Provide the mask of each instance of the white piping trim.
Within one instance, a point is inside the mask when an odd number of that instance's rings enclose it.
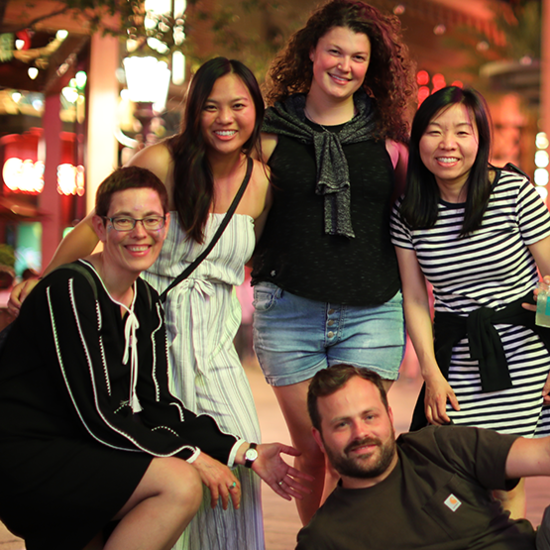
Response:
[[[48,306],[49,310],[56,353],[63,378],[70,398],[77,414],[85,428],[92,438],[108,447],[120,450],[134,452],[138,452],[142,451],[157,457],[170,457],[184,450],[189,450],[194,451],[195,447],[188,445],[184,445],[168,453],[158,453],[146,448],[129,435],[107,421],[98,405],[97,392],[92,368],[90,355],[84,339],[80,323],[75,305],[74,288],[74,278],[68,279],[69,289],[69,295],[76,325],[79,333],[85,355],[87,360],[94,397],[94,402],[98,415],[109,428],[114,432],[122,436],[135,445],[136,449],[115,445],[103,440],[94,434],[86,422],[73,395],[66,373],[60,348],[53,309],[53,305],[49,285],[46,290]]]

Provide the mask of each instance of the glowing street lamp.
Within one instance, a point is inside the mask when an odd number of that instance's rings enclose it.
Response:
[[[146,57],[132,56],[123,60],[129,97],[137,106],[134,115],[142,125],[143,142],[146,143],[151,121],[155,116],[154,111],[162,112],[165,108],[170,82],[170,71],[166,63],[151,56]]]
[[[130,100],[139,103],[150,103],[154,104],[155,110],[160,112],[165,108],[170,80],[170,71],[166,63],[151,56],[145,57],[132,56],[128,57],[123,60],[126,76],[127,87],[130,95]]]

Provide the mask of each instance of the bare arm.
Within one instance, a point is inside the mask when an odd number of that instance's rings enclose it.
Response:
[[[406,182],[408,159],[408,149],[406,145],[400,142],[388,139],[386,141],[386,148],[391,159],[394,170],[396,184],[392,200],[392,204],[404,193]]]
[[[275,134],[262,133],[261,136],[262,159],[265,164],[267,164],[277,144],[278,140],[278,136]]]
[[[543,277],[544,282],[550,285],[550,236],[549,236],[529,246],[528,247],[535,260],[540,273]],[[524,308],[533,311],[537,310],[535,305],[524,303],[526,304],[522,304]],[[535,296],[539,293],[535,288],[534,292]]]
[[[448,423],[450,419],[446,412],[447,399],[456,411],[460,408],[454,392],[442,374],[436,362],[433,341],[433,334],[426,283],[414,250],[396,247],[404,299],[404,309],[407,329],[419,360],[421,373],[426,384],[425,412],[428,422],[435,424]]]
[[[89,255],[93,252],[99,241],[92,224],[92,219],[95,214],[95,208],[62,240],[50,262],[43,272],[43,277],[61,265],[72,262]]]
[[[157,144],[147,147],[139,152],[130,159],[127,166],[136,166],[148,169],[156,175],[167,188],[170,197],[173,185],[173,160],[170,152],[167,146],[162,142]]]
[[[69,233],[64,237],[46,268],[44,270],[42,276],[46,275],[61,265],[72,262],[89,255],[93,252],[99,241],[92,225],[92,218],[95,213],[95,210],[89,214]],[[10,295],[8,306],[10,312],[14,315],[18,315],[22,303],[37,283],[38,281],[35,279],[21,282],[14,287]]]
[[[530,251],[535,259],[538,268],[541,274],[550,275],[550,236],[549,236],[529,246],[528,247]]]
[[[550,437],[544,437],[535,439],[519,438],[512,444],[506,462],[506,477],[510,479],[514,479],[531,476],[550,476]]]
[[[533,244],[528,247],[535,260],[540,273],[545,274],[543,279],[546,284],[550,285],[550,236],[549,236]],[[546,405],[550,404],[550,373],[549,373],[544,386],[542,394]],[[536,306],[529,304],[525,304],[522,306],[533,311],[536,310]],[[536,288],[534,291],[535,295],[539,294]]]
[[[256,240],[256,244],[259,241],[265,225],[273,200],[273,196],[271,184],[269,181],[271,174],[270,170],[267,164],[277,144],[277,135],[273,134],[266,134],[261,134],[262,161],[266,170],[267,170],[266,177],[268,181],[268,187],[266,193],[264,208],[261,214],[254,220],[254,228]],[[252,257],[246,265],[252,267],[253,261]]]
[[[260,238],[267,219],[268,214],[271,207],[273,198],[272,193],[271,185],[269,183],[267,188],[264,208],[261,214],[255,219],[254,223],[254,227],[256,239],[256,242],[258,242]]]

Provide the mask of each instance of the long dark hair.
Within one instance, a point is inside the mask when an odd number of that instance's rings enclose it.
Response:
[[[461,236],[465,236],[479,228],[489,200],[491,189],[488,172],[491,141],[490,114],[484,98],[476,91],[470,88],[463,89],[455,86],[449,86],[438,91],[423,101],[414,118],[411,131],[406,191],[400,210],[402,217],[415,229],[433,227],[437,221],[440,193],[434,176],[426,167],[421,160],[419,148],[420,141],[430,123],[441,110],[456,104],[463,104],[474,116],[479,138],[478,151],[467,180],[467,195]]]
[[[400,21],[396,16],[384,14],[377,9],[361,1],[355,0],[333,0],[318,8],[307,21],[306,25],[292,36],[285,47],[274,60],[268,72],[265,88],[265,95],[268,105],[272,105],[277,101],[283,101],[290,95],[296,93],[308,93],[313,77],[313,65],[310,59],[310,53],[316,46],[320,38],[335,27],[343,27],[368,36],[371,46],[371,56],[363,87],[369,96],[373,98],[378,108],[380,117],[379,132],[381,138],[390,138],[406,143],[408,139],[408,106],[415,98],[416,85],[407,47],[402,43]]]
[[[215,83],[219,78],[228,74],[236,74],[248,89],[255,107],[256,117],[253,132],[243,147],[243,153],[248,157],[255,148],[260,148],[259,139],[264,113],[264,104],[258,83],[252,72],[240,61],[217,57],[203,64],[192,79],[186,99],[181,132],[168,141],[168,146],[174,160],[174,184],[173,199],[180,223],[190,238],[200,243],[203,241],[203,232],[214,195],[214,185],[212,173],[206,154],[206,147],[201,126],[201,113]],[[262,151],[258,151],[259,159]]]

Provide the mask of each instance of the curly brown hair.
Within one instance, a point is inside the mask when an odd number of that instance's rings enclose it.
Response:
[[[292,35],[286,46],[277,56],[269,69],[264,87],[266,102],[271,106],[277,101],[283,101],[293,93],[308,93],[313,76],[313,67],[310,57],[311,50],[316,47],[318,40],[334,27],[346,27],[357,33],[363,33],[368,36],[371,46],[371,56],[368,69],[363,86],[368,95],[375,99],[380,119],[378,133],[381,138],[389,138],[404,142],[408,142],[408,132],[409,106],[416,98],[416,86],[413,69],[406,46],[402,43],[400,21],[396,16],[384,14],[377,9],[361,1],[355,0],[333,0],[321,6],[312,14],[304,27]]]

